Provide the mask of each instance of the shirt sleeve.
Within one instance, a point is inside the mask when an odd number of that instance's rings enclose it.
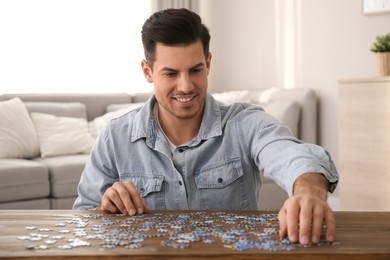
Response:
[[[330,184],[329,192],[334,191],[339,178],[338,172],[330,155],[323,147],[313,144],[305,143],[293,136],[292,131],[271,116],[261,111],[251,111],[249,110],[244,121],[242,119],[243,129],[251,129],[250,133],[247,137],[248,146],[255,163],[264,176],[271,178],[291,196],[293,191],[293,184],[298,177],[305,173],[316,173],[323,174]]]
[[[80,210],[85,210],[96,209],[101,203],[102,196],[107,188],[111,186],[115,182],[119,180],[118,174],[117,174],[113,165],[113,160],[111,157],[114,153],[112,146],[109,132],[107,127],[97,140],[91,152],[91,154],[82,173],[78,187],[78,197],[73,205],[73,209]]]

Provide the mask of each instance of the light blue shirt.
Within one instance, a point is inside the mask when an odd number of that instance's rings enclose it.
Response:
[[[203,119],[197,136],[190,142],[183,146],[178,146],[172,154],[166,138],[159,128],[153,114],[153,106],[156,101],[154,96],[149,99],[144,106],[111,121],[96,141],[81,177],[78,189],[78,196],[73,209],[93,209],[99,206],[104,192],[115,182],[128,180],[132,181],[149,208],[153,210],[209,210],[253,210],[258,209],[258,197],[261,186],[260,174],[272,178],[291,195],[294,181],[303,173],[312,172],[322,173],[332,183],[338,182],[338,174],[330,156],[326,150],[319,146],[305,143],[295,138],[289,129],[257,106],[241,103],[226,105],[217,102],[211,95],[207,93]]]

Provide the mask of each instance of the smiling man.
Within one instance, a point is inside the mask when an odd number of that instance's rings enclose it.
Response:
[[[327,151],[318,145],[304,143],[293,136],[290,130],[260,108],[249,104],[240,103],[225,105],[218,102],[207,92],[212,55],[209,51],[210,34],[197,14],[185,9],[167,9],[153,14],[145,23],[142,29],[142,39],[146,56],[142,63],[142,70],[147,81],[154,85],[154,95],[140,108],[111,121],[99,137],[83,172],[78,189],[79,196],[74,205],[74,209],[98,209],[131,215],[145,213],[149,210],[258,210],[258,198],[261,185],[260,174],[271,177],[290,194],[279,213],[280,237],[288,236],[291,241],[304,243],[318,243],[323,225],[327,226],[327,241],[335,240],[335,225],[333,213],[326,200],[328,191],[332,191],[338,180],[338,173]]]

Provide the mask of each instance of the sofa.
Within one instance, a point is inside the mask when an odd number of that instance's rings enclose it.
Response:
[[[101,130],[111,119],[142,105],[151,95],[151,93],[138,93],[134,94],[124,93],[88,93],[80,94],[76,93],[64,94],[51,93],[43,94],[8,94],[0,94],[0,209],[71,209],[74,201],[77,196],[77,186],[85,164],[94,141]],[[258,90],[247,90],[227,91],[213,94],[216,99],[223,103],[240,102],[249,102],[260,106],[290,128],[297,137],[307,142],[317,143],[317,99],[315,93],[312,89],[293,89],[267,88]],[[278,210],[287,197],[286,193],[271,180],[263,178],[263,184],[259,203],[262,210]]]

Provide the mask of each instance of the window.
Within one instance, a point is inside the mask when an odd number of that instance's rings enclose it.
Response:
[[[143,92],[151,90],[151,86],[144,79],[141,68],[141,61],[144,57],[140,33],[143,22],[150,16],[150,1],[106,0],[1,0],[0,4],[0,93],[37,93],[54,92],[58,93],[83,92]]]

